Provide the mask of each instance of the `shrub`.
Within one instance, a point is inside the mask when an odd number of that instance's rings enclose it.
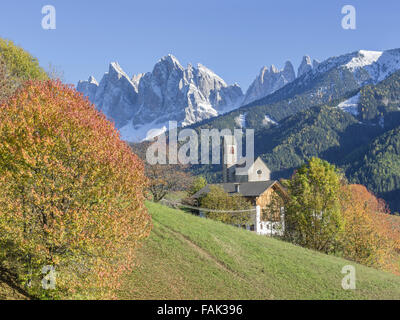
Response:
[[[233,211],[237,211],[251,209],[252,207],[251,203],[244,198],[240,195],[236,194],[231,196],[224,191],[222,187],[216,186],[210,186],[210,191],[207,195],[203,196],[200,200],[201,207],[209,209],[213,209],[217,211],[215,212],[208,212],[207,217],[212,219],[226,223],[232,224],[243,225],[247,224],[250,220],[251,214],[247,212],[241,213],[237,213],[233,212]],[[219,211],[228,211],[231,210],[232,212],[218,212]]]
[[[207,180],[202,176],[197,176],[194,180],[189,191],[189,195],[191,196],[198,192],[199,191],[207,185]]]
[[[0,261],[2,265],[17,272],[22,283],[28,286],[30,293],[43,297],[56,298],[76,297],[109,298],[120,283],[121,275],[134,266],[134,252],[140,241],[150,233],[151,220],[145,208],[143,190],[147,185],[142,163],[120,139],[118,132],[94,106],[78,92],[58,81],[28,81],[16,94],[0,107]],[[45,265],[56,266],[56,290],[42,290],[40,283],[44,275],[40,272]]]

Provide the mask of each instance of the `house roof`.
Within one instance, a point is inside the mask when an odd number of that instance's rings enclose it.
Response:
[[[239,192],[242,196],[251,197],[259,196],[277,182],[276,180],[269,180],[267,181],[248,182],[240,183],[224,183],[220,184],[208,185],[200,190],[195,194],[192,197],[196,199],[210,192],[210,186],[219,186],[223,188],[226,193],[232,194],[236,194],[236,185],[239,185]]]

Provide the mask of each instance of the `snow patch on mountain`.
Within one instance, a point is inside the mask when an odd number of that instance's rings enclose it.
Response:
[[[358,105],[360,98],[360,94],[357,94],[349,99],[344,101],[337,106],[339,108],[345,112],[352,114],[354,116],[358,116],[359,112],[358,111]]]
[[[157,120],[147,124],[141,125],[134,125],[130,122],[119,130],[122,139],[126,141],[135,142],[139,142],[151,140],[156,137],[166,132],[167,130],[168,123],[157,123]]]
[[[269,124],[275,125],[279,125],[279,123],[273,120],[269,115],[265,115],[264,119],[263,120],[263,124],[266,125],[271,125]]]
[[[378,61],[378,59],[382,56],[383,52],[379,51],[372,51],[360,50],[356,56],[354,56],[347,64],[343,65],[349,69],[349,70],[354,71],[358,68],[361,68],[372,64]]]
[[[243,129],[244,128],[246,127],[246,114],[240,114],[239,116],[235,118],[235,122],[238,127]]]
[[[375,62],[366,67],[367,71],[369,72],[375,83],[376,83],[385,79],[396,71],[400,69],[400,49],[384,51]]]
[[[385,127],[385,120],[384,116],[381,116],[378,123],[380,127],[384,129]]]

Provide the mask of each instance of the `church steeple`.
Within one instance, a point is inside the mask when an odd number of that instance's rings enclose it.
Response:
[[[234,182],[235,178],[235,167],[237,163],[237,145],[236,140],[234,136],[228,136],[228,135],[223,137],[223,179],[225,183],[230,182]]]

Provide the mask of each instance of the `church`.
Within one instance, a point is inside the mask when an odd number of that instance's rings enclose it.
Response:
[[[259,157],[252,163],[246,171],[245,167],[246,163],[244,157],[238,162],[238,153],[236,140],[234,136],[225,136],[223,140],[222,159],[223,157],[223,183],[238,183],[266,181],[270,181],[270,175],[271,173],[269,169],[262,159]]]
[[[255,216],[254,224],[247,226],[250,230],[255,231],[260,234],[278,235],[282,233],[284,211],[281,207],[281,215],[277,217],[262,214],[267,208],[271,201],[272,196],[275,192],[280,197],[287,197],[286,189],[276,180],[271,180],[271,172],[263,160],[259,157],[246,169],[246,164],[244,159],[238,162],[238,153],[236,139],[232,136],[224,136],[222,150],[223,158],[223,163],[222,170],[223,182],[215,185],[223,188],[225,192],[231,195],[239,194],[248,200],[251,204],[257,208],[258,212]],[[198,200],[209,192],[212,185],[208,185],[192,196],[194,199]],[[263,221],[264,216],[269,216],[269,221]]]

